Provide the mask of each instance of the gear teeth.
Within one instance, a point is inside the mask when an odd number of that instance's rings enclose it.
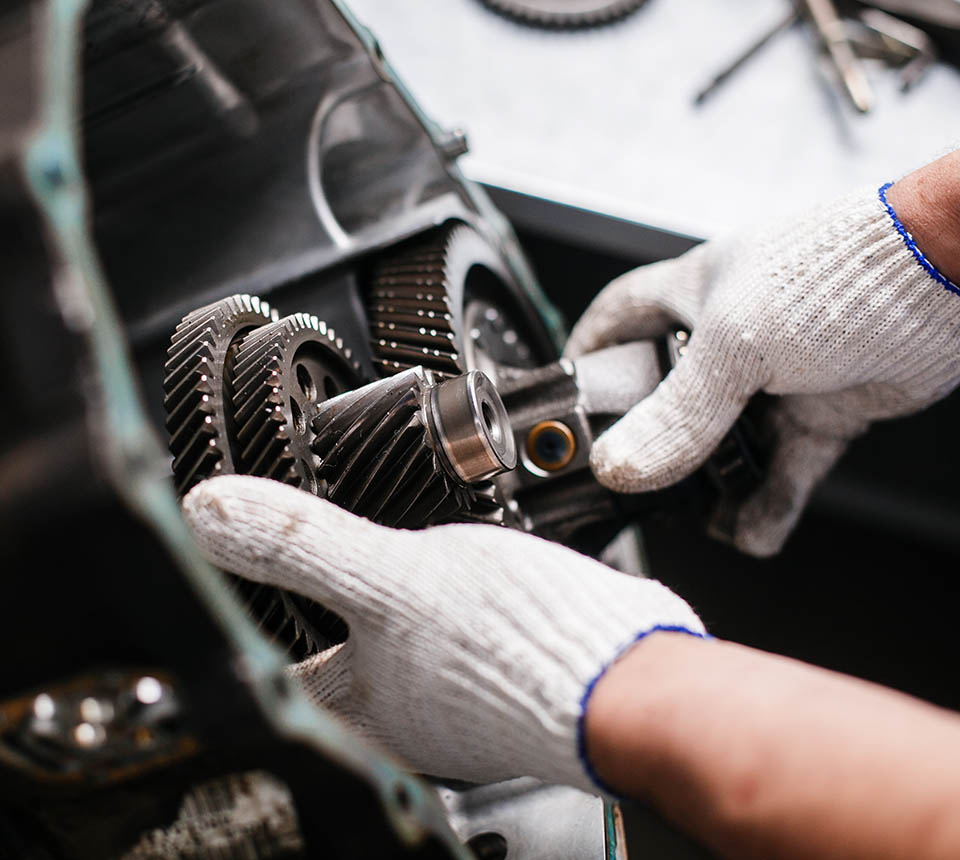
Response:
[[[173,334],[164,367],[164,403],[170,450],[174,456],[173,469],[177,492],[181,495],[202,479],[221,472],[233,472],[235,467],[227,433],[228,394],[224,387],[237,342],[250,331],[277,319],[277,315],[267,303],[254,296],[237,294],[195,310],[183,318]]]
[[[422,410],[423,391],[433,384],[433,377],[419,369],[412,369],[359,392],[341,398],[335,411],[321,409],[312,423],[316,434],[312,448],[319,461],[318,474],[327,484],[327,498],[350,511],[384,525],[405,528],[416,528],[451,517],[469,505],[472,490],[449,476],[437,458]]]
[[[487,481],[470,486],[471,499],[466,510],[457,514],[454,519],[459,522],[473,522],[497,525],[506,525],[506,517],[504,508],[497,496],[496,488],[493,482]]]
[[[318,402],[303,400],[295,378],[294,361],[300,347],[307,345],[320,350],[343,389],[350,390],[364,383],[358,364],[332,329],[314,315],[297,313],[255,331],[242,341],[236,360],[233,381],[234,388],[233,411],[242,467],[246,473],[268,477],[313,491],[318,490],[307,427]],[[300,410],[300,422],[294,412],[295,408]]]
[[[591,27],[612,23],[623,18],[643,5],[646,0],[596,0],[592,3],[580,3],[578,7],[571,8],[568,0],[566,6],[556,0],[481,0],[489,7],[506,16],[526,24],[553,29],[573,29]]]
[[[178,325],[172,337],[165,366],[164,397],[177,491],[182,494],[199,481],[218,473],[234,472],[258,474],[295,484],[301,483],[293,444],[287,433],[289,395],[284,401],[284,357],[306,338],[318,344],[346,389],[362,385],[364,381],[348,349],[325,324],[311,316],[299,314],[280,320],[275,310],[255,296],[235,295],[191,312]],[[228,578],[262,631],[286,648],[296,661],[346,638],[344,622],[314,602],[282,590],[232,577]]]
[[[370,331],[377,373],[382,378],[422,365],[442,379],[465,372],[451,299],[453,274],[449,266],[451,248],[465,236],[476,237],[474,231],[464,225],[459,225],[425,241],[406,248],[395,256],[380,263],[374,271],[368,302]]]

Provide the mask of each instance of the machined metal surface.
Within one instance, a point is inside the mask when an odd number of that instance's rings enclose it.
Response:
[[[367,307],[370,323],[371,343],[378,372],[382,377],[420,364],[440,375],[455,375],[469,369],[484,369],[473,361],[472,333],[476,330],[486,333],[488,326],[480,328],[476,315],[480,306],[503,319],[512,312],[524,317],[528,328],[529,318],[513,299],[515,278],[502,253],[482,235],[468,225],[454,223],[425,238],[397,249],[375,266],[368,291]],[[532,366],[545,355],[543,339],[528,330],[520,334],[515,331],[506,339],[495,337],[490,339],[515,352],[525,366]]]
[[[460,480],[468,484],[486,480],[514,468],[517,462],[517,452],[511,425],[501,398],[489,378],[479,371],[473,370],[463,375],[447,381],[428,390],[426,396],[430,426],[440,443],[444,457]]]
[[[497,504],[488,494],[488,484],[479,483],[514,464],[503,456],[512,450],[512,432],[498,394],[488,383],[478,398],[483,376],[475,373],[438,382],[428,370],[413,368],[320,404],[312,425],[315,436],[312,447],[317,460],[317,474],[327,498],[353,512],[388,526],[414,528],[459,517],[475,518],[470,512],[493,516]],[[455,407],[449,414],[439,414],[449,396]],[[464,402],[474,410],[460,411]]]
[[[243,340],[238,351],[232,380],[234,417],[242,467],[245,473],[271,478],[302,487],[315,494],[319,492],[312,455],[310,426],[319,402],[360,386],[363,379],[349,349],[328,325],[312,315],[297,313],[254,331]]]
[[[617,822],[613,808],[598,797],[567,787],[548,785],[532,779],[522,778],[486,786],[438,787],[439,796],[450,812],[451,824],[460,837],[475,850],[477,857],[492,860],[553,860],[559,858],[604,858],[608,860],[626,860],[626,848],[621,828]]]
[[[183,494],[198,481],[216,474],[236,472],[238,456],[232,445],[232,393],[229,389],[237,349],[242,338],[252,330],[278,319],[277,312],[257,297],[237,294],[187,314],[177,327],[167,352],[164,383],[164,406],[167,413],[166,428],[170,435],[169,446],[174,456],[173,469],[177,492]]]

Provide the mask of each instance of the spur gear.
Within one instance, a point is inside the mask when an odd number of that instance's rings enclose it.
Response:
[[[368,295],[368,313],[377,374],[384,377],[421,365],[442,379],[468,371],[463,352],[461,310],[467,290],[468,277],[492,278],[507,281],[509,277],[497,251],[475,230],[462,223],[443,229],[426,240],[409,244],[381,262],[374,270]]]
[[[173,469],[177,492],[182,495],[199,481],[215,474],[235,472],[236,454],[232,447],[230,394],[227,387],[238,344],[244,336],[254,329],[277,319],[277,312],[256,296],[235,295],[195,310],[183,318],[172,337],[164,369],[164,406],[167,414],[166,427],[169,433],[169,447],[174,456]]]
[[[318,475],[325,481],[327,498],[351,511],[387,526],[413,528],[448,520],[470,510],[479,498],[486,500],[489,477],[514,467],[517,456],[512,433],[503,404],[489,379],[477,371],[438,383],[431,371],[416,367],[321,404],[312,424],[316,436],[311,447],[319,460]]]
[[[233,382],[233,413],[243,473],[268,477],[321,494],[310,444],[310,423],[320,402],[360,386],[365,382],[351,352],[326,324],[313,315],[297,313],[254,331],[243,340],[237,353]]]
[[[613,22],[623,18],[643,5],[645,0],[481,0],[494,10],[524,23],[551,28],[576,28],[596,26]]]

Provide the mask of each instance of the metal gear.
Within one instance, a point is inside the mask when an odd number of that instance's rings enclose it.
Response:
[[[384,525],[410,529],[458,518],[479,502],[477,517],[489,507],[489,477],[516,465],[516,451],[508,419],[498,394],[486,377],[478,371],[439,383],[431,372],[418,366],[320,405],[312,426],[316,435],[312,447],[319,460],[318,474],[325,481],[327,498],[345,508]]]
[[[356,388],[365,383],[359,365],[332,329],[313,315],[297,313],[254,331],[243,340],[237,354],[233,382],[233,413],[243,473],[272,478],[320,494],[311,442],[310,424],[319,402]]]
[[[235,382],[238,369],[246,381],[272,383],[284,376],[284,370],[305,366],[307,374],[319,359],[326,373],[320,376],[320,390],[307,392],[298,381],[298,393],[288,396],[288,411],[295,402],[305,415],[316,407],[303,401],[309,395],[322,399],[365,382],[357,366],[335,334],[316,318],[299,314],[279,321],[277,312],[255,296],[235,295],[189,313],[177,327],[169,347],[164,384],[170,447],[175,456],[173,467],[177,489],[182,495],[200,480],[222,473],[263,474],[252,470],[243,455],[236,415]],[[289,592],[230,576],[230,583],[261,630],[286,649],[294,661],[302,659],[346,638],[344,621],[315,602]],[[299,484],[301,479],[293,463],[281,456],[284,467],[269,470],[268,476]],[[291,440],[294,451],[309,447],[307,441]],[[278,428],[268,442],[274,445],[286,429]],[[286,356],[297,356],[298,364],[284,363]],[[315,344],[304,354],[297,351],[307,343]],[[259,389],[254,385],[245,391],[253,397]],[[283,394],[283,385],[275,385],[277,397]],[[260,345],[262,349],[243,350],[252,344]],[[254,458],[253,465],[261,464],[263,458]]]
[[[409,244],[381,262],[373,271],[368,301],[368,311],[375,364],[378,373],[382,378],[416,366],[423,366],[443,379],[468,371],[463,352],[461,310],[467,290],[467,280],[478,275],[504,280],[509,279],[499,254],[480,234],[464,223],[440,230],[427,240]]]
[[[625,17],[643,5],[646,0],[481,0],[487,5],[496,11],[521,22],[538,26],[552,28],[578,28],[595,26],[611,23]]]
[[[232,296],[195,310],[182,319],[172,336],[164,369],[164,406],[167,414],[166,427],[169,433],[169,447],[174,456],[173,469],[177,492],[182,495],[201,480],[219,473],[235,472],[236,454],[232,447],[230,395],[227,386],[238,344],[244,336],[254,329],[277,319],[277,312],[257,297],[244,294]]]

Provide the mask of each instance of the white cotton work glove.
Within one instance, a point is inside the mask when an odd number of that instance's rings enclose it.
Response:
[[[733,542],[742,550],[761,557],[777,552],[794,526],[812,490],[844,450],[849,440],[864,431],[871,421],[916,412],[948,394],[960,381],[960,290],[929,265],[885,202],[885,187],[841,198],[799,217],[700,245],[677,259],[642,267],[617,278],[600,293],[574,328],[565,352],[573,358],[609,345],[654,337],[679,323],[693,331],[685,353],[661,384],[595,442],[590,462],[599,482],[619,492],[641,492],[667,487],[687,476],[709,457],[756,391],[782,396],[769,417],[777,440],[765,483],[737,509]]]
[[[184,498],[183,513],[207,559],[222,569],[308,596],[342,616],[349,626],[349,640],[290,669],[316,704],[330,708],[360,733],[399,757],[418,773],[488,783],[524,775],[595,791],[581,747],[581,720],[589,690],[607,666],[642,635],[664,627],[703,636],[703,624],[684,601],[658,582],[625,575],[561,546],[502,527],[470,524],[437,526],[423,531],[396,530],[376,525],[309,494],[268,479],[227,475],[201,483]]]

